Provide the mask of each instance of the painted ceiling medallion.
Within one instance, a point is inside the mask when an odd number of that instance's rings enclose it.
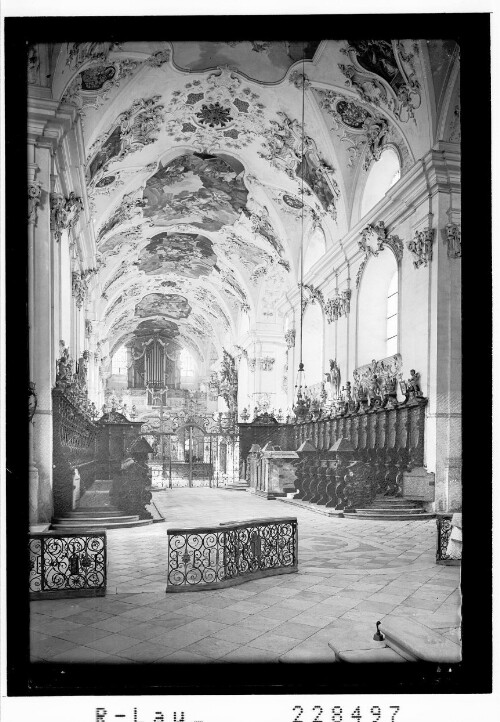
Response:
[[[113,183],[117,176],[113,175],[109,175],[101,179],[96,185],[97,188],[103,188]]]
[[[116,68],[113,66],[105,66],[101,65],[99,66],[95,66],[88,68],[81,73],[81,90],[88,91],[97,90],[101,89],[106,82],[112,79],[116,74]]]
[[[295,209],[300,209],[304,206],[303,202],[299,199],[292,196],[288,194],[283,194],[282,198],[285,203],[289,206]]]
[[[217,231],[226,225],[233,225],[238,219],[247,201],[248,193],[243,180],[243,172],[233,168],[221,158],[210,156],[206,158],[191,154],[180,156],[158,170],[147,182],[144,191],[145,202],[144,215],[156,225],[163,226],[174,225],[180,222],[210,231]]]
[[[217,126],[224,127],[233,119],[230,114],[230,109],[222,107],[218,102],[202,105],[200,110],[195,114],[199,121],[199,122],[212,128]]]
[[[141,252],[139,256],[139,270],[151,275],[170,273],[191,278],[209,275],[216,265],[217,257],[214,252],[212,242],[204,236],[186,233],[161,233],[151,238],[150,242]]]
[[[156,316],[167,316],[176,320],[187,318],[191,312],[191,307],[186,298],[180,295],[174,294],[151,293],[143,297],[139,303],[135,306],[135,316],[141,317]]]
[[[341,100],[337,104],[337,110],[344,124],[355,129],[361,129],[366,119],[369,114],[367,110],[353,102]]]

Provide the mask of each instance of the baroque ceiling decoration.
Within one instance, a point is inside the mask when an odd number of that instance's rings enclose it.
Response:
[[[206,153],[211,153],[220,148],[241,149],[247,146],[256,138],[264,127],[264,105],[260,100],[260,96],[247,85],[232,71],[226,67],[209,74],[205,80],[195,79],[185,84],[183,90],[173,90],[171,101],[166,108],[168,120],[166,126],[168,135],[179,143],[186,142]]]
[[[87,172],[88,182],[92,185],[102,180],[110,165],[121,160],[130,154],[157,140],[157,135],[165,115],[164,106],[159,103],[162,95],[157,95],[147,98],[139,98],[134,101],[127,110],[120,114],[108,132],[100,136],[92,145],[87,156]]]
[[[403,173],[411,167],[413,160],[411,152],[401,133],[395,123],[391,122],[384,116],[373,111],[369,104],[355,101],[342,94],[332,90],[314,89],[319,105],[333,121],[331,128],[344,146],[348,154],[347,168],[355,169],[356,161],[362,157],[364,170],[368,170],[372,163],[379,160],[385,148],[390,145],[396,146],[398,150]]]
[[[242,311],[268,324],[280,324],[278,308],[286,293],[296,288],[299,233],[302,217],[306,234],[321,227],[328,248],[335,247],[348,228],[349,208],[357,180],[392,145],[398,152],[404,173],[414,161],[415,136],[423,132],[424,77],[416,43],[408,40],[323,41],[319,52],[320,41],[244,41],[63,43],[58,67],[63,69],[59,92],[80,111],[86,148],[87,211],[94,217],[97,275],[84,301],[97,289],[95,337],[115,344],[156,328],[208,358],[233,342],[226,335],[235,332]],[[348,288],[323,303],[332,319],[349,312]],[[302,89],[305,93],[305,132],[301,122]],[[328,61],[328,83],[323,72]],[[392,236],[383,239],[390,246]]]
[[[411,119],[415,120],[415,110],[420,107],[422,101],[420,84],[416,77],[414,62],[415,56],[418,52],[418,45],[414,42],[411,50],[406,49],[403,40],[347,40],[348,46],[340,49],[347,57],[351,64],[339,64],[339,68],[346,78],[345,84],[357,91],[361,99],[376,106],[386,106],[398,120],[404,123]]]

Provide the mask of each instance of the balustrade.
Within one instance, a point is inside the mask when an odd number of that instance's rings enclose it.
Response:
[[[29,547],[30,563],[29,582],[30,598],[37,599],[104,596],[106,591],[106,531],[90,531],[88,532],[67,533],[47,532],[29,535]]]
[[[298,526],[296,517],[281,517],[269,519],[255,519],[239,522],[229,522],[216,527],[203,527],[187,529],[168,529],[168,561],[167,592],[199,591],[235,585],[254,579],[272,575],[298,572]]]

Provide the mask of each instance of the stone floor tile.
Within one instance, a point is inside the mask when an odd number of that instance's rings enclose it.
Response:
[[[148,621],[155,618],[164,615],[164,609],[155,609],[151,607],[143,606],[141,607],[134,607],[124,612],[120,615],[121,617],[143,621]]]
[[[93,624],[96,622],[105,620],[110,618],[113,615],[94,609],[92,610],[78,613],[65,618],[65,621],[68,621],[82,625],[88,625]]]
[[[249,642],[248,646],[280,654],[284,653],[288,651],[298,644],[298,640],[295,638],[283,636],[275,634],[275,630],[271,633],[267,633]]]
[[[325,627],[331,623],[335,619],[335,615],[316,615],[309,611],[300,614],[293,618],[294,623],[306,624],[311,626],[320,628]]]
[[[128,648],[137,644],[137,639],[132,637],[118,634],[111,634],[109,636],[89,642],[86,646],[96,649],[108,654],[113,654],[124,649]]]
[[[208,620],[204,618],[202,619],[194,620],[176,628],[175,631],[189,635],[202,633],[204,637],[224,629],[227,625],[221,623]]]
[[[163,659],[164,662],[170,664],[193,664],[200,663],[200,664],[213,662],[214,660],[204,655],[194,653],[186,649],[182,649],[174,652]]]
[[[356,611],[374,613],[375,615],[380,612],[388,614],[397,605],[393,603],[382,602],[378,601],[367,600],[360,603],[354,607],[352,611]]]
[[[251,615],[242,620],[237,623],[240,626],[253,630],[257,630],[268,631],[282,625],[282,620],[278,619],[273,619],[260,615]]]
[[[110,635],[109,631],[86,625],[74,630],[65,631],[58,633],[58,637],[74,644],[84,646],[88,643],[105,637]]]
[[[165,634],[168,629],[163,626],[157,624],[155,619],[153,623],[145,622],[130,625],[120,631],[124,635],[134,638],[136,643],[140,640],[144,641],[153,640],[160,635]],[[179,621],[179,627],[182,622],[183,621]]]
[[[111,633],[117,633],[127,629],[134,624],[134,621],[127,618],[123,619],[122,617],[118,616],[113,616],[101,621],[98,621],[91,625],[99,629],[107,630]]]
[[[43,630],[38,630],[47,635],[58,637],[61,637],[61,633],[67,632],[73,630],[82,629],[87,625],[78,624],[74,622],[69,621],[66,619],[57,618],[59,619],[50,618],[50,622],[46,623]]]
[[[240,645],[235,642],[231,642],[213,637],[207,637],[190,645],[185,651],[206,656],[212,659],[218,659],[238,648]]]
[[[294,647],[289,651],[279,657],[279,662],[284,663],[329,663],[336,662],[335,653],[329,648],[327,644],[321,647],[316,643],[312,644],[308,641]]]
[[[68,600],[60,600],[63,605],[47,609],[46,614],[51,617],[55,619],[63,619],[74,615],[81,612],[82,613],[87,611],[75,604],[69,603],[68,604]],[[66,607],[64,604],[66,601]]]
[[[148,641],[144,641],[115,653],[117,655],[133,662],[154,662],[171,654],[176,650],[170,649],[163,645]]]
[[[269,608],[274,605],[267,603],[256,603],[252,602],[242,601],[225,608],[229,611],[241,612],[245,612],[249,614],[255,614],[263,611]]]
[[[268,589],[267,594],[271,596],[275,596],[279,598],[291,598],[298,594],[300,590],[287,587],[283,585],[276,586],[278,587]]]
[[[278,654],[274,651],[264,650],[249,646],[243,646],[216,660],[219,662],[255,664],[262,663],[272,663],[278,661]]]
[[[412,597],[409,597],[401,602],[401,606],[406,606],[413,607],[417,609],[425,609],[435,611],[440,605],[439,601],[423,599],[416,598]]]
[[[264,632],[260,629],[253,629],[240,625],[232,625],[234,626],[229,626],[211,635],[217,639],[221,639],[226,641],[238,643],[242,645],[246,644],[259,636]]]
[[[289,621],[273,629],[273,634],[303,640],[311,636],[321,628],[309,625],[297,623],[293,621]]]
[[[53,656],[50,661],[54,663],[80,663],[95,664],[102,663],[109,664],[112,660],[110,655],[99,650],[83,646],[79,646]]]
[[[287,620],[294,617],[299,614],[301,610],[286,607],[281,604],[268,607],[265,611],[265,617],[272,619]]]
[[[242,612],[230,611],[226,608],[222,609],[211,609],[209,613],[204,616],[205,619],[230,625],[233,624],[241,623],[250,616],[248,612]]]
[[[310,609],[317,606],[318,602],[309,600],[298,599],[294,597],[290,598],[284,599],[280,602],[279,606],[293,610],[297,610],[297,613]]]
[[[50,659],[54,656],[60,653],[65,652],[75,647],[74,643],[61,638],[49,637],[49,638],[33,643],[30,647],[30,654],[41,657],[45,659]]]
[[[193,604],[188,604],[181,609],[183,615],[194,618],[201,618],[209,615],[213,608],[199,603],[191,603]]]

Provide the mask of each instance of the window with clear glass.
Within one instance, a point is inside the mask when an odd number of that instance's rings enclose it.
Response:
[[[361,217],[363,217],[382,199],[390,188],[400,179],[401,175],[400,163],[397,153],[389,146],[382,154],[379,160],[373,163],[371,167],[366,181],[361,204]]]
[[[195,365],[194,360],[192,356],[187,349],[182,349],[180,356],[180,362],[181,376],[184,378],[190,378],[194,377],[195,373]]]
[[[393,274],[389,287],[387,298],[387,354],[388,356],[396,354],[398,350],[398,276],[397,271]]]
[[[117,350],[113,356],[112,361],[112,374],[120,374],[122,375],[127,374],[128,355],[126,346],[122,346]]]

